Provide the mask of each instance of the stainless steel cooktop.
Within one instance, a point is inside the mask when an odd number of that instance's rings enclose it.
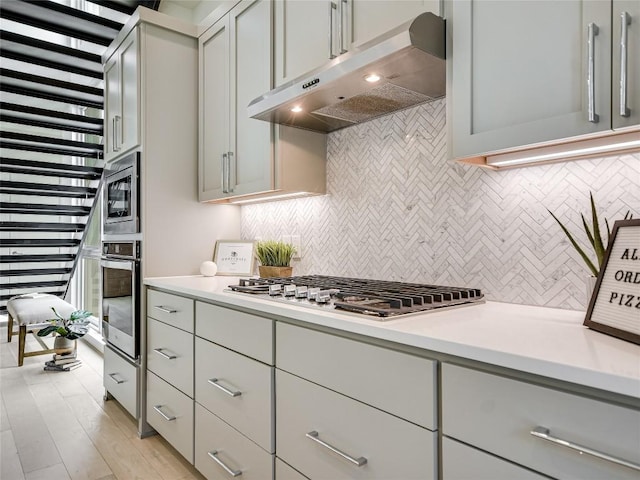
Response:
[[[389,281],[314,275],[306,276],[240,279],[239,284],[228,286],[231,290],[241,293],[259,295],[265,298],[311,307],[343,310],[377,317],[381,320],[392,318],[401,315],[424,312],[456,306],[484,303],[484,296],[479,289],[419,284]]]

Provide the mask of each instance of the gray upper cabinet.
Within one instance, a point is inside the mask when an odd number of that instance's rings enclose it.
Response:
[[[340,0],[341,5],[347,7],[341,14],[340,20],[344,34],[341,49],[348,50],[361,45],[405,22],[412,20],[420,14],[426,12],[430,12],[439,15],[439,0],[405,0],[383,1],[359,0]]]
[[[106,116],[104,124],[104,152],[105,160],[110,161],[129,151],[139,145],[139,114],[138,96],[139,73],[138,30],[134,29],[108,59],[104,69],[106,103],[105,108]]]
[[[271,144],[272,128],[270,124],[249,118],[245,110],[251,100],[270,89],[271,85],[271,2],[264,0],[241,2],[200,37],[200,95],[201,102],[200,125],[200,164],[199,195],[201,202],[262,191],[271,189]]]
[[[275,85],[279,86],[321,66],[330,60],[363,44],[424,12],[429,11],[438,14],[438,0],[406,0],[382,1],[360,0],[276,0],[275,5]]]
[[[333,28],[337,19],[337,10],[333,8],[334,2],[326,0],[275,0],[275,7],[275,86],[279,86],[292,80],[326,63],[337,54],[337,28]]]
[[[640,24],[638,1],[614,2],[614,15],[611,0],[567,0],[562,2],[473,0],[456,0],[448,4],[451,20],[448,25],[451,40],[448,96],[452,141],[451,149],[454,158],[470,157],[586,135],[607,133],[620,123],[638,125],[638,86],[638,63],[640,56],[637,28]],[[618,119],[615,92],[620,86],[612,88],[612,56],[619,57],[620,19],[618,5],[635,17],[628,31],[627,103],[634,115]],[[614,72],[615,83],[619,74]]]

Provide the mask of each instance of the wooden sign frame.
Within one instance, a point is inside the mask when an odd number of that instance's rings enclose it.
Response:
[[[599,273],[586,315],[584,325],[593,329],[640,345],[640,219],[615,221],[611,236],[602,267]]]

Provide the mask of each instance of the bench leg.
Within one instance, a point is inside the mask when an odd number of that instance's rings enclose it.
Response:
[[[10,315],[12,314],[8,314],[8,323],[7,340],[9,344],[12,340],[12,336],[13,322],[14,321],[12,316]]]
[[[18,366],[23,366],[24,358],[24,353],[26,337],[27,332],[26,325],[20,325],[19,329],[19,333],[18,356]]]

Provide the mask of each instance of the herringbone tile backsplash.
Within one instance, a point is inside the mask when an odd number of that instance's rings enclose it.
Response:
[[[330,134],[328,144],[327,196],[242,206],[242,238],[279,239],[282,235],[299,234],[302,240],[302,260],[294,262],[294,274],[322,274],[384,279],[481,288],[489,300],[574,309],[585,309],[587,268],[545,209],[550,209],[585,243],[579,213],[589,214],[589,191],[593,192],[599,212],[611,222],[631,210],[636,218],[640,215],[640,153],[494,172],[449,161],[446,157],[445,99]]]

